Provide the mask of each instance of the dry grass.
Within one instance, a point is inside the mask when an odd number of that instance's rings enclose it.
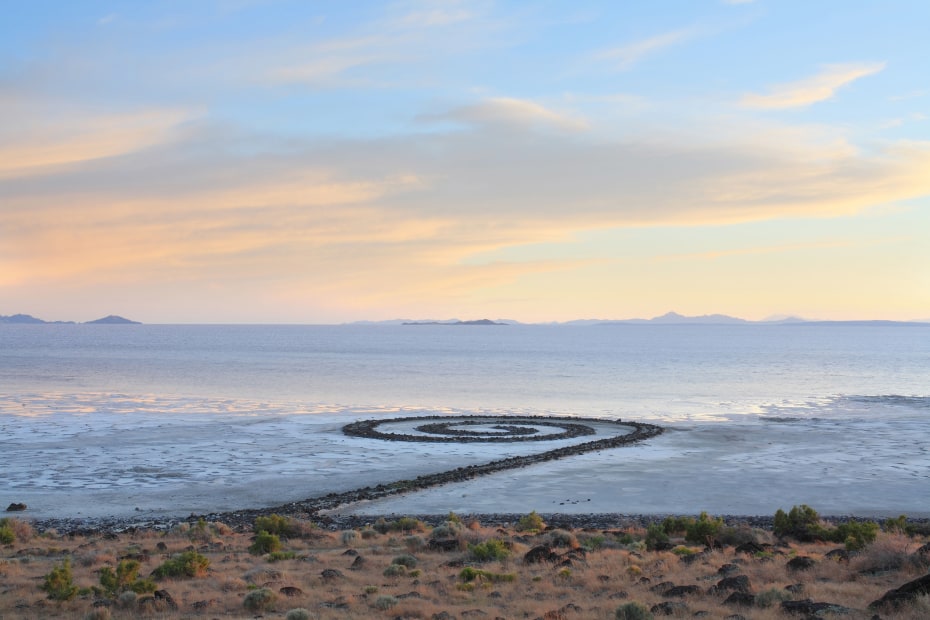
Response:
[[[467,583],[459,576],[468,558],[466,551],[435,552],[411,543],[408,532],[349,537],[338,531],[321,532],[285,541],[283,549],[296,557],[277,561],[248,553],[252,532],[237,533],[219,525],[197,530],[182,528],[167,534],[145,531],[115,537],[28,536],[0,549],[0,618],[89,618],[94,609],[100,569],[130,557],[141,561],[143,578],[172,555],[193,549],[211,560],[207,576],[193,579],[166,579],[157,583],[178,604],[175,610],[163,600],[144,602],[148,595],[116,597],[109,609],[111,619],[240,618],[284,618],[288,609],[305,608],[316,619],[414,618],[428,620],[445,612],[451,617],[521,618],[612,619],[618,606],[634,600],[650,607],[669,600],[688,606],[671,617],[690,617],[702,610],[712,619],[738,613],[752,620],[787,618],[776,603],[770,607],[737,607],[723,604],[729,593],[709,590],[725,576],[719,569],[732,564],[730,575],[747,575],[752,592],[832,603],[853,609],[849,620],[873,617],[865,607],[891,589],[927,572],[927,565],[913,552],[926,541],[897,534],[881,534],[874,544],[850,560],[834,560],[825,555],[838,546],[820,544],[777,546],[759,557],[736,553],[732,547],[708,551],[689,545],[696,554],[686,561],[686,550],[647,552],[641,543],[619,545],[621,530],[598,532],[543,532],[533,535],[470,524],[466,532],[470,542],[502,537],[513,549],[510,558],[480,565],[487,573],[517,575],[514,581],[483,578]],[[75,582],[84,592],[69,602],[52,601],[39,588],[45,575],[70,557]],[[553,549],[557,554],[575,553],[570,563],[524,564],[522,556],[534,546],[549,542],[563,545]],[[914,620],[930,616],[930,596],[894,613],[881,611],[882,619]],[[276,602],[260,613],[243,607],[244,597],[259,587],[273,590]],[[383,576],[392,559],[408,553],[417,557],[416,572],[395,576]],[[816,563],[810,571],[788,571],[786,562],[797,555],[813,558]],[[666,596],[666,584],[698,586],[699,591],[679,597]],[[587,551],[577,545],[596,536],[597,544]],[[787,594],[786,587],[801,585],[801,591]],[[359,555],[365,560],[360,568],[352,566]],[[639,541],[644,532],[632,532]]]

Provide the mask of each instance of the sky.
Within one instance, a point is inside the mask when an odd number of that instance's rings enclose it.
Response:
[[[453,0],[353,1],[260,0],[0,2],[0,314],[27,313],[49,320],[90,320],[112,313],[149,323],[338,323],[358,320],[506,318],[529,322],[650,317],[672,310],[688,315],[722,313],[753,319],[790,315],[821,319],[930,320],[930,22],[930,3],[920,0],[663,0],[654,2]]]

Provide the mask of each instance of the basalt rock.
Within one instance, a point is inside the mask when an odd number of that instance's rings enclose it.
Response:
[[[19,503],[15,502],[10,504],[6,509],[7,512],[18,512],[27,510],[27,505],[24,503]]]
[[[896,608],[909,602],[919,596],[924,595],[930,595],[930,573],[921,577],[906,583],[899,587],[888,591],[879,599],[870,603],[869,608],[874,609],[882,607],[886,607]]]

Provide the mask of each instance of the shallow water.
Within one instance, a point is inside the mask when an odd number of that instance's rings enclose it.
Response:
[[[635,419],[668,425],[677,430],[635,448],[624,448],[506,474],[472,483],[477,490],[447,489],[428,505],[450,504],[455,492],[496,511],[562,506],[561,510],[681,512],[687,509],[769,513],[765,492],[787,495],[780,504],[805,502],[845,512],[884,509],[913,512],[930,505],[930,456],[923,444],[930,433],[930,327],[848,326],[517,326],[495,327],[411,326],[0,326],[0,446],[7,466],[0,473],[0,502],[25,501],[34,515],[182,514],[268,505],[532,451],[538,447],[515,444],[416,445],[344,437],[340,426],[358,418],[437,414],[568,415]],[[597,507],[564,502],[563,489],[535,482],[542,473],[590,490]],[[423,493],[390,504],[403,510],[426,505]]]

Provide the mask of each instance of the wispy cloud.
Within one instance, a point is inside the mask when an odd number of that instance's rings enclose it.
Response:
[[[838,89],[864,77],[878,73],[885,68],[885,63],[851,63],[827,65],[816,75],[794,82],[773,86],[768,94],[759,94],[751,93],[743,96],[739,103],[744,107],[758,109],[783,109],[808,106],[834,97]]]
[[[421,116],[421,120],[430,121],[439,120],[461,122],[478,125],[508,126],[512,128],[526,128],[536,125],[546,126],[575,131],[587,129],[589,125],[585,119],[571,114],[555,111],[540,104],[529,100],[505,97],[495,97],[439,114]]]
[[[596,59],[610,63],[618,70],[628,70],[647,57],[665,49],[681,43],[693,37],[697,32],[693,29],[682,29],[664,33],[613,48],[601,51],[595,54]]]

